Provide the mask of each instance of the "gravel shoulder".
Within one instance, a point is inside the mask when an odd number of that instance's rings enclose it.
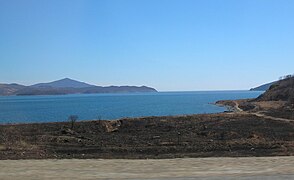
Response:
[[[17,180],[40,179],[118,179],[237,179],[294,179],[294,157],[288,156],[290,157],[257,157],[235,158],[186,158],[182,159],[142,160],[132,160],[114,159],[110,160],[100,159],[82,159],[43,160],[4,160],[0,161],[0,179],[13,179]]]

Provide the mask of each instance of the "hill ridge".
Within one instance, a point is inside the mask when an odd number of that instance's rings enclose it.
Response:
[[[64,78],[62,79],[46,83],[38,83],[30,86],[26,86],[17,84],[0,84],[0,96],[19,95],[53,95],[74,94],[83,94],[106,93],[126,93],[149,92],[156,92],[158,91],[154,88],[146,86],[104,86],[106,87],[93,85],[68,78]]]

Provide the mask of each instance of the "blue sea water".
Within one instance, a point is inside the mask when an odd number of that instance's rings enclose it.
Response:
[[[148,93],[118,94],[89,94],[46,96],[12,96],[0,97],[0,124],[13,123],[48,122],[66,121],[69,115],[77,115],[80,120],[105,119],[109,120],[127,117],[157,116],[174,115],[213,113],[223,112],[226,108],[216,106],[211,104],[218,100],[227,100],[249,98],[254,98],[260,95],[263,92],[249,91],[199,91],[195,92],[170,92]]]

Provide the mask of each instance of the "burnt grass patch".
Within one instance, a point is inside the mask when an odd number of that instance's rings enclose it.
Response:
[[[168,158],[191,157],[220,157],[225,156],[229,157],[244,156],[263,156],[292,155],[294,151],[294,123],[264,119],[253,115],[243,114],[231,114],[223,113],[221,114],[213,114],[182,116],[149,117],[139,118],[131,118],[109,121],[100,120],[94,121],[84,121],[76,122],[72,130],[70,122],[30,124],[0,125],[0,159],[35,159],[58,158],[131,158],[135,159],[150,158]]]

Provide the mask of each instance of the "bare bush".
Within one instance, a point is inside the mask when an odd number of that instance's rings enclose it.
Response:
[[[71,130],[75,129],[74,128],[74,126],[77,120],[78,120],[78,116],[76,115],[71,115],[68,117],[68,121],[69,121],[71,126]]]

